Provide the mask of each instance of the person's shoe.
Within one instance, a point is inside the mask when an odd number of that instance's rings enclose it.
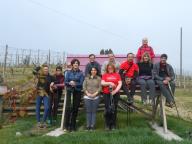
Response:
[[[42,125],[39,121],[37,124],[37,128],[42,128]]]
[[[166,104],[166,106],[171,108],[175,107],[175,103],[173,102],[168,103],[170,102],[166,102],[165,106]]]
[[[155,99],[153,98],[151,99],[149,99],[149,103],[151,106],[155,106]]]
[[[110,129],[107,125],[105,128],[106,131],[110,131]]]
[[[47,125],[45,121],[42,125],[42,128],[46,129],[47,127]]]
[[[85,130],[88,131],[90,130],[90,127],[88,125]]]
[[[113,131],[116,130],[116,126],[112,125],[114,126],[111,126],[111,130]]]
[[[128,105],[133,105],[133,99],[128,99],[127,101]]]
[[[70,127],[65,127],[64,130],[64,132],[70,132]]]
[[[152,103],[152,99],[149,99],[148,101],[148,105],[150,105],[151,107]]]
[[[148,103],[147,102],[147,101],[148,100],[143,100],[142,103],[145,107]]]
[[[94,125],[93,127],[92,125],[90,128],[90,131],[94,131],[95,129]]]
[[[70,130],[70,132],[72,132],[76,131],[76,128],[75,127],[71,127]]]

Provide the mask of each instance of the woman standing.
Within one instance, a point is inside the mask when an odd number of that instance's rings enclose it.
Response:
[[[65,84],[67,88],[67,95],[66,106],[65,117],[65,121],[64,126],[65,124],[65,129],[69,131],[75,131],[76,129],[76,120],[78,112],[78,109],[80,104],[81,96],[81,92],[84,79],[83,73],[80,71],[79,67],[80,63],[78,59],[74,59],[71,61],[72,69],[67,72],[65,79]],[[72,97],[72,101],[71,99]]]
[[[105,122],[106,130],[111,130],[116,128],[116,124],[117,108],[118,101],[120,96],[119,91],[122,85],[122,83],[120,75],[117,73],[116,72],[115,66],[113,64],[109,63],[106,68],[106,73],[103,74],[101,84],[103,87],[103,94],[105,106]]]
[[[139,68],[139,75],[138,82],[140,85],[141,89],[141,93],[142,101],[144,105],[148,104],[147,99],[147,88],[149,88],[149,103],[152,104],[151,102],[153,102],[150,100],[154,100],[155,96],[155,83],[153,79],[152,72],[153,68],[153,64],[151,63],[151,59],[149,53],[148,54],[147,52],[143,54],[141,60],[138,64]]]
[[[92,67],[90,71],[89,70],[89,74],[85,79],[83,85],[83,90],[85,95],[84,98],[85,105],[86,111],[86,121],[87,119],[86,126],[87,130],[93,130],[95,129],[96,117],[96,112],[99,104],[99,100],[101,89],[101,78],[96,74],[100,74],[98,73],[98,69],[96,67]]]

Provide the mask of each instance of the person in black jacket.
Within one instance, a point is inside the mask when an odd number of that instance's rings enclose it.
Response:
[[[154,82],[152,74],[153,70],[153,65],[151,61],[151,59],[149,53],[145,52],[142,56],[141,60],[138,64],[139,68],[139,76],[137,81],[140,85],[141,89],[141,93],[142,101],[144,105],[148,104],[149,101],[149,105],[150,103],[151,105],[153,101],[154,103],[154,99],[156,95],[155,92],[155,82]],[[148,102],[147,99],[147,88],[149,88],[149,100]]]
[[[100,64],[96,61],[95,60],[96,56],[94,54],[90,54],[89,57],[89,63],[86,65],[85,70],[85,76],[88,76],[89,74],[89,73],[93,67],[96,67],[98,70],[98,74],[97,75],[101,76],[101,68]]]

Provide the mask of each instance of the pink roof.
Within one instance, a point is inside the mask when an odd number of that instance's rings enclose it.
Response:
[[[80,62],[80,69],[84,71],[86,65],[89,61],[88,55],[68,55],[67,58],[67,63],[70,62],[71,62],[71,60],[75,58],[79,60]],[[108,60],[108,56],[106,55],[96,55],[96,61],[102,65],[103,62]],[[115,55],[117,62],[118,60],[121,64],[121,62],[126,61],[126,59],[127,55]],[[160,55],[155,55],[157,56],[153,59],[154,63],[158,62],[160,59]],[[136,56],[134,60],[136,63]]]

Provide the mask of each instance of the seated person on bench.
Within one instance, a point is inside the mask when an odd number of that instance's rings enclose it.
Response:
[[[153,68],[154,76],[156,82],[159,86],[162,94],[166,97],[166,105],[172,108],[173,107],[175,106],[175,103],[173,95],[175,90],[175,84],[174,79],[175,81],[175,75],[173,69],[171,65],[167,63],[167,56],[166,54],[162,54],[160,60],[160,62],[155,64]]]
[[[151,57],[150,57],[149,53],[145,52],[142,56],[141,60],[138,64],[139,68],[139,76],[137,80],[137,81],[140,86],[141,90],[141,94],[142,102],[144,105],[149,104],[153,104],[155,96],[156,96],[155,91],[155,83],[153,79],[152,73],[153,67],[153,65],[151,61]],[[149,90],[149,101],[147,101],[147,87]]]
[[[127,56],[127,61],[123,62],[120,66],[120,70],[119,73],[120,73],[123,85],[122,86],[123,91],[124,91],[128,98],[128,102],[131,104],[133,104],[133,97],[135,93],[136,85],[136,78],[138,74],[139,70],[138,65],[134,63],[133,58],[134,60],[134,54],[132,53],[128,53]],[[130,91],[129,93],[129,89],[130,87]]]

